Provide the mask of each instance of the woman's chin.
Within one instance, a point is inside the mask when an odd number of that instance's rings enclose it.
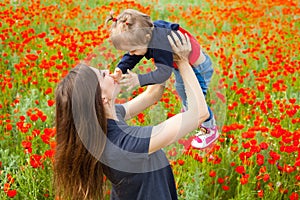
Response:
[[[119,84],[117,83],[115,83],[114,88],[114,98],[118,98],[117,97],[119,94],[121,90],[121,88]]]

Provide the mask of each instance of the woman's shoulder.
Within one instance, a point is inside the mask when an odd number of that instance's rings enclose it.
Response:
[[[119,115],[123,118],[125,117],[126,113],[126,111],[123,105],[121,104],[116,104],[115,107],[117,115],[119,118],[118,114]]]

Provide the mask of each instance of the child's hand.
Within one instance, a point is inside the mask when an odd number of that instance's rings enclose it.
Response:
[[[111,73],[111,76],[115,81],[119,83],[122,77],[122,71],[118,68],[117,67],[112,75]]]
[[[126,90],[128,91],[137,86],[140,86],[139,79],[138,80],[138,75],[136,73],[132,72],[129,70],[127,70],[128,74],[124,74],[122,77],[122,80],[120,82],[121,85],[129,88]]]

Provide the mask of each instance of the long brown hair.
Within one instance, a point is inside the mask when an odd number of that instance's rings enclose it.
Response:
[[[125,41],[129,45],[147,45],[151,39],[152,33],[153,22],[149,16],[139,11],[132,9],[126,9],[114,19],[112,11],[105,21],[106,25],[111,19],[113,22],[110,28],[110,33],[111,31],[110,37],[113,44],[115,48],[120,49],[120,44],[124,44]]]
[[[103,170],[102,165],[100,161],[100,157],[105,145],[105,137],[99,137],[103,132],[106,136],[107,130],[107,123],[104,109],[101,97],[101,89],[96,75],[93,70],[83,64],[79,64],[69,72],[67,76],[58,84],[55,95],[56,97],[56,140],[57,144],[54,165],[54,187],[56,195],[61,199],[80,200],[88,200],[103,199],[103,193],[105,189]],[[83,105],[74,114],[74,105],[79,103]],[[97,127],[100,127],[101,131],[97,130]],[[94,150],[91,152],[91,147]]]

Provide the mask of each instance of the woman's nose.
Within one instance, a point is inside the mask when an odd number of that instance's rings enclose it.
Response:
[[[109,75],[110,74],[109,70],[103,70],[103,72],[105,75]]]

